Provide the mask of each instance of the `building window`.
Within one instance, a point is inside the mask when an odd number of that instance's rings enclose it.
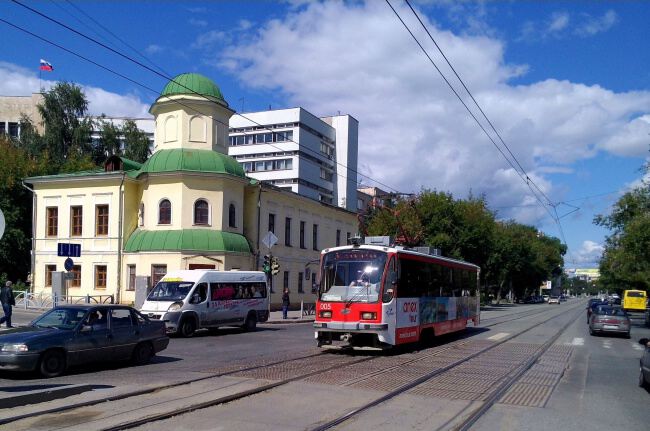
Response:
[[[47,287],[51,287],[52,285],[52,273],[56,271],[56,265],[45,265],[45,286]]]
[[[288,289],[289,287],[289,271],[284,271],[283,274],[283,288]]]
[[[306,248],[305,243],[305,223],[306,222],[302,221],[300,223],[300,247],[301,249],[305,249]]]
[[[95,289],[106,289],[107,285],[107,265],[95,265]]]
[[[152,287],[156,285],[164,276],[167,272],[167,265],[152,265],[151,280],[151,285]]]
[[[303,286],[303,272],[299,272],[298,275],[298,292],[300,293],[304,293]]]
[[[70,271],[73,276],[70,283],[70,287],[78,288],[81,287],[81,265],[74,265],[71,271]]]
[[[341,232],[338,228],[336,231],[336,245],[337,247],[340,246]]]
[[[291,246],[291,218],[287,217],[285,219],[285,246]]]
[[[139,226],[144,226],[145,208],[144,202],[140,204],[139,219]]]
[[[96,236],[104,236],[108,235],[109,210],[109,205],[96,205]]]
[[[236,212],[235,205],[231,203],[229,206],[229,227],[231,227],[235,228],[236,226]]]
[[[159,205],[159,217],[158,224],[164,224],[166,225],[171,224],[171,202],[167,199],[163,199]]]
[[[346,245],[349,245],[350,243],[351,234],[350,232],[346,232]]]
[[[268,230],[273,233],[275,233],[275,214],[270,213],[268,219]]]
[[[82,206],[72,206],[70,215],[71,227],[70,232],[72,236],[82,236]]]
[[[58,235],[58,207],[47,207],[46,210],[46,235],[49,237],[54,237]]]
[[[209,206],[207,201],[203,199],[200,199],[195,202],[194,207],[194,224],[199,225],[209,225]]]
[[[136,273],[136,265],[128,265],[127,268],[127,275],[128,277],[127,288],[126,290],[130,291],[134,291],[135,289]]]
[[[318,225],[316,224],[313,225],[312,238],[312,246],[313,250],[319,250],[318,247]]]
[[[318,287],[316,283],[316,274],[313,272],[312,271],[311,278],[311,286],[312,284],[311,291],[313,293],[317,293],[318,289]]]

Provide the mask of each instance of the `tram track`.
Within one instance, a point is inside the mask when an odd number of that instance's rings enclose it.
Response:
[[[264,364],[246,367],[235,366],[232,370],[214,373],[203,377],[119,395],[99,400],[79,403],[54,409],[44,410],[30,414],[11,417],[0,420],[0,424],[14,422],[23,419],[36,418],[54,414],[70,412],[104,402],[112,402],[139,397],[181,386],[216,378],[254,373],[269,368],[290,366],[292,362],[307,361],[311,362],[322,357],[330,358],[345,355],[329,352],[319,352],[313,354],[303,355],[292,358],[268,362]],[[277,388],[299,380],[306,380],[322,374],[374,360],[378,356],[364,356],[360,358],[355,356],[345,363],[337,363],[329,367],[316,366],[315,370],[299,374],[253,388],[201,402],[182,408],[172,409],[167,412],[120,423],[114,426],[99,428],[105,430],[131,429],[149,423],[166,419],[194,411],[228,403]],[[435,348],[430,352],[420,356],[363,376],[355,381],[359,381],[421,360],[439,355],[445,352],[467,346],[473,340],[461,339]],[[434,376],[440,374],[480,355],[491,349],[482,349],[461,360],[456,361],[443,369],[439,369],[427,376],[409,384],[408,387],[413,387]],[[516,313],[521,315],[505,321],[495,322],[482,327],[493,326],[510,321],[532,316],[547,311],[543,310],[535,313]],[[494,348],[532,329],[539,324],[535,324],[531,327],[493,345]],[[391,396],[383,396],[372,404],[377,405],[397,395],[397,392]],[[325,429],[332,428],[322,426],[314,429]],[[555,314],[544,322],[556,318]],[[354,381],[350,381],[347,385],[354,385]],[[353,416],[363,411],[359,409]],[[409,388],[401,388],[403,392]]]

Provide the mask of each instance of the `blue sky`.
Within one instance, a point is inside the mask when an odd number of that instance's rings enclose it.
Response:
[[[385,2],[115,2],[35,1],[26,4],[150,66],[151,62],[171,76],[185,72],[200,72],[217,82],[231,106],[241,112],[300,105],[320,116],[347,112],[360,121],[359,167],[364,185],[379,181],[400,192],[417,192],[423,188],[450,191],[459,197],[482,192],[499,216],[534,225],[550,235],[560,236],[558,227],[531,195],[530,190],[464,110]],[[560,216],[579,208],[560,220],[569,248],[567,267],[596,265],[606,231],[592,224],[593,215],[607,212],[620,194],[643,179],[639,168],[648,160],[650,145],[650,49],[650,4],[646,2],[466,2],[433,0],[412,2],[428,28],[529,176],[555,205]],[[4,48],[0,53],[0,95],[26,95],[39,89],[38,59],[43,58],[54,65],[54,73],[42,73],[44,87],[62,79],[83,85],[93,113],[126,116],[143,116],[156,94],[1,23],[0,30]],[[124,59],[7,0],[0,4],[0,17],[89,58],[160,92],[167,80]],[[461,88],[403,1],[390,1],[457,89]],[[102,26],[146,56],[146,60],[109,34]]]

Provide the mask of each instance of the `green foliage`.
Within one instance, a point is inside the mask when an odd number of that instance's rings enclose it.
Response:
[[[120,136],[122,132],[121,128],[111,122],[107,121],[103,117],[98,120],[97,124],[100,130],[100,138],[98,142],[94,144],[93,148],[92,157],[93,161],[98,165],[100,165],[106,160],[108,156],[115,154],[121,154],[120,141]]]
[[[139,129],[134,120],[126,120],[122,128],[122,132],[125,140],[125,157],[136,162],[144,163],[151,154],[148,137],[143,131]]]
[[[497,221],[493,212],[488,209],[484,197],[469,196],[466,200],[456,200],[448,193],[423,190],[416,198],[408,200],[396,200],[394,207],[373,209],[365,217],[368,235],[390,235],[406,245],[426,245],[442,249],[443,255],[475,263],[482,268],[481,278],[484,287],[499,297],[504,289],[512,289],[516,296],[525,296],[537,291],[542,282],[561,271],[566,247],[558,239],[541,235],[535,228],[510,221],[505,222]]]

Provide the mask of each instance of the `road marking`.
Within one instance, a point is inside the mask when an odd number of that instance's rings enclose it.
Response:
[[[582,346],[586,343],[585,342],[584,338],[578,337],[572,339],[571,345],[576,346]]]
[[[604,340],[603,343],[603,347],[607,349],[610,349],[612,345],[612,342],[609,340]]]
[[[490,337],[487,338],[490,340],[498,341],[510,335],[509,333],[498,333]]]
[[[636,343],[629,343],[631,344],[633,349],[636,350],[643,351],[644,349],[640,344]]]

